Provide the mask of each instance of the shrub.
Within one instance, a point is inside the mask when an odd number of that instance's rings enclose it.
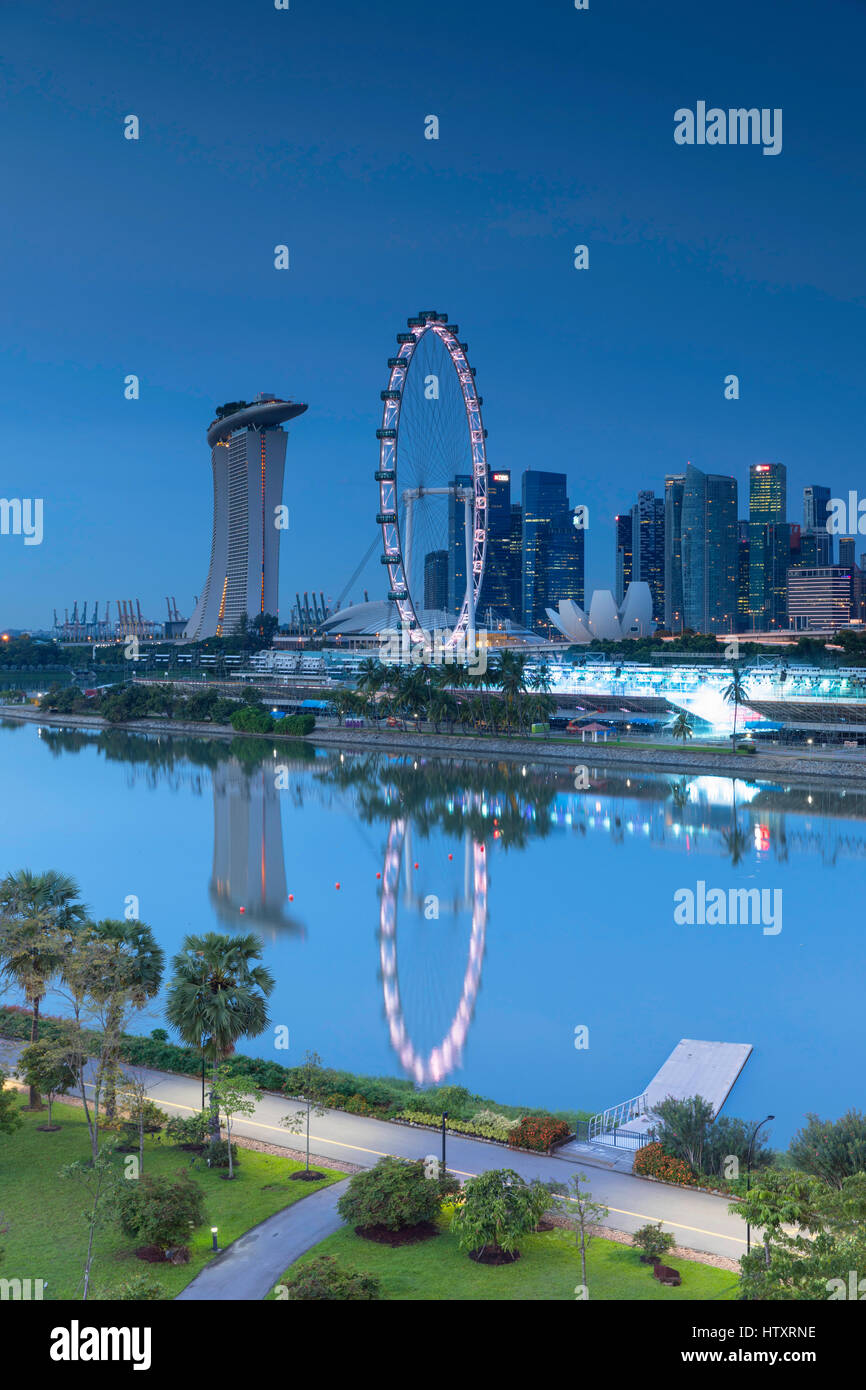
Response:
[[[648,1261],[659,1259],[667,1253],[674,1244],[674,1236],[662,1230],[661,1223],[654,1224],[650,1223],[644,1226],[634,1233],[633,1239],[636,1246],[642,1250]]]
[[[229,1168],[229,1153],[227,1141],[212,1139],[205,1145],[201,1156],[206,1160],[208,1167]],[[238,1152],[236,1143],[232,1143],[231,1148],[232,1165],[236,1167],[238,1162]]]
[[[457,1118],[468,1118],[474,1098],[466,1088],[458,1086],[446,1086],[418,1093],[406,1101],[406,1110],[417,1109],[441,1117],[444,1112]]]
[[[519,1122],[490,1111],[481,1111],[469,1121],[446,1119],[446,1131],[481,1137],[506,1143]],[[417,1110],[404,1110],[397,1112],[395,1118],[439,1128],[442,1116]]]
[[[555,1142],[566,1138],[570,1132],[568,1124],[563,1120],[558,1120],[548,1114],[540,1116],[525,1116],[521,1118],[514,1129],[509,1133],[508,1142],[510,1146],[527,1148],[547,1152]]]
[[[231,724],[233,729],[238,732],[247,732],[263,734],[272,732],[274,728],[274,721],[271,715],[259,706],[243,704],[231,716]]]
[[[319,1256],[292,1270],[284,1285],[286,1300],[291,1301],[327,1300],[332,1301],[377,1301],[381,1296],[379,1280],[371,1274],[342,1270],[331,1256]]]
[[[207,1143],[209,1131],[209,1116],[202,1112],[189,1116],[175,1116],[169,1119],[165,1127],[166,1137],[174,1144],[181,1145],[202,1146]]]
[[[833,1187],[840,1188],[846,1178],[866,1169],[866,1116],[852,1108],[837,1121],[823,1121],[814,1113],[806,1113],[807,1124],[798,1131],[791,1143],[789,1153],[796,1168],[821,1178]]]
[[[145,1273],[130,1276],[120,1284],[106,1293],[105,1298],[111,1301],[154,1301],[167,1299],[168,1295],[159,1281],[149,1278]]]
[[[312,714],[289,715],[275,722],[276,732],[296,736],[304,736],[312,732],[315,727],[315,718]]]
[[[145,1244],[157,1245],[163,1248],[184,1245],[189,1238],[191,1229],[204,1221],[204,1195],[201,1189],[184,1171],[175,1178],[143,1175],[136,1181],[123,1184],[118,1199],[118,1211],[121,1227],[126,1234],[138,1238]]]
[[[646,1145],[636,1153],[633,1165],[633,1172],[639,1175],[651,1177],[680,1185],[688,1185],[694,1182],[694,1172],[683,1159],[673,1157],[664,1153],[661,1143],[656,1141]]]
[[[470,1253],[489,1250],[510,1253],[515,1251],[521,1237],[535,1229],[550,1199],[550,1194],[537,1182],[529,1183],[512,1169],[487,1171],[466,1181],[463,1191],[464,1200],[454,1213],[453,1224],[458,1233],[458,1246]]]
[[[435,1178],[427,1177],[423,1160],[410,1161],[385,1156],[371,1169],[356,1174],[351,1178],[348,1189],[339,1198],[337,1208],[340,1215],[349,1225],[359,1228],[382,1226],[395,1231],[427,1222],[435,1221],[440,1211],[445,1185]]]

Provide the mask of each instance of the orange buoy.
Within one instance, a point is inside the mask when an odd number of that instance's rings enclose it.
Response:
[[[291,902],[295,899],[293,894],[289,894],[288,900]]]
[[[448,858],[449,860],[453,860],[453,854],[449,853]]]
[[[239,909],[240,913],[244,913],[245,911],[245,907],[243,906],[242,905]]]
[[[381,879],[381,872],[377,872],[376,874],[376,878],[379,879]]]
[[[335,889],[339,890],[341,885],[340,884],[338,881],[335,885]]]
[[[414,869],[418,870],[419,866],[418,862],[415,862],[414,865]]]

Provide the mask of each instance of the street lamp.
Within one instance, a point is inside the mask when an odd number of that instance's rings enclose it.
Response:
[[[212,1241],[212,1249],[214,1253],[218,1251],[217,1235],[218,1231],[218,1227],[214,1226],[211,1227]]]
[[[756,1136],[760,1128],[766,1123],[775,1119],[774,1115],[770,1114],[763,1120],[756,1125],[751,1136],[747,1156],[747,1194],[750,1190],[750,1184],[751,1162],[753,1147]],[[747,1220],[747,1256],[750,1252],[750,1225]]]
[[[442,1116],[441,1133],[442,1145],[441,1176],[444,1178],[446,1170],[446,1128],[447,1112],[443,1112]]]

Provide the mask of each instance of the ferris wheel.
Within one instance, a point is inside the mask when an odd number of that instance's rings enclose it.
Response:
[[[463,641],[474,651],[476,610],[484,573],[488,525],[488,468],[481,412],[482,400],[475,389],[475,370],[469,365],[467,344],[458,340],[459,328],[436,311],[424,311],[408,321],[408,332],[397,334],[398,354],[388,359],[389,385],[380,393],[383,404],[382,426],[376,431],[379,442],[379,509],[376,520],[382,531],[383,551],[381,562],[389,568],[389,599],[397,605],[401,623],[412,632],[424,629],[424,610],[449,613],[454,624],[446,647]]]

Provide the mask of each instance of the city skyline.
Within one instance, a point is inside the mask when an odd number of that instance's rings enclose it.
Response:
[[[852,42],[812,100],[817,73],[803,74],[797,29],[812,13],[797,3],[781,35],[771,6],[734,4],[725,21],[741,37],[719,45],[711,17],[673,18],[631,3],[617,14],[561,11],[533,31],[486,3],[468,14],[446,3],[433,33],[420,35],[410,16],[393,15],[391,32],[399,70],[447,73],[398,106],[363,74],[376,69],[379,40],[363,14],[338,3],[328,30],[302,11],[244,16],[244,50],[225,44],[222,26],[238,17],[233,4],[214,5],[209,27],[158,2],[146,50],[120,16],[92,12],[83,24],[63,14],[37,36],[22,5],[7,11],[7,181],[19,190],[17,231],[1,233],[5,264],[14,268],[5,302],[2,398],[8,436],[4,495],[45,499],[43,544],[0,538],[4,624],[47,628],[52,611],[95,596],[135,594],[153,619],[173,593],[187,618],[207,570],[211,518],[201,434],[217,402],[268,387],[311,405],[293,443],[294,473],[283,497],[292,518],[279,603],[285,621],[296,588],[337,596],[375,533],[375,428],[394,335],[418,302],[444,303],[465,327],[485,402],[490,468],[519,476],[527,466],[565,471],[571,502],[587,505],[586,590],[611,586],[612,522],[623,501],[692,464],[739,480],[757,459],[783,460],[792,494],[828,473],[841,496],[860,484],[862,342],[857,311],[866,289],[857,240],[863,192],[847,175],[857,144],[841,113],[859,78]],[[673,141],[673,113],[696,93],[719,89],[719,100],[785,108],[785,150],[771,161],[746,148],[682,148]],[[490,42],[498,59],[479,73],[469,54]],[[256,51],[267,46],[271,81],[259,83]],[[424,117],[439,114],[439,141],[424,140]],[[348,598],[381,579],[372,562]],[[142,123],[138,142],[123,138],[129,112]],[[589,247],[589,269],[574,269],[575,245]],[[288,246],[289,270],[274,269],[274,247]],[[739,376],[739,400],[725,399],[725,377]],[[213,218],[213,188],[226,193],[221,218]],[[139,399],[124,399],[127,377],[138,377]],[[38,429],[20,405],[39,400]],[[62,231],[51,214],[56,199],[66,206]],[[81,189],[112,190],[96,205]],[[500,75],[519,51],[518,77]],[[325,513],[332,544],[318,538]]]

